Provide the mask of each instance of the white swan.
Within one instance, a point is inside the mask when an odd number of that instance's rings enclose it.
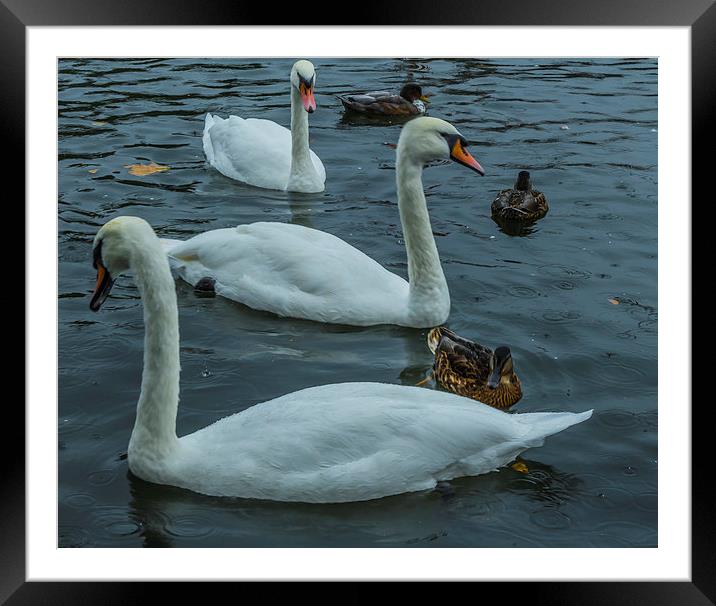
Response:
[[[453,125],[436,118],[418,117],[403,127],[398,143],[396,175],[399,210],[407,252],[409,282],[389,271],[359,250],[332,234],[297,225],[263,222],[206,232],[185,241],[163,240],[177,275],[194,286],[206,277],[213,282],[216,293],[254,308],[286,316],[325,322],[363,326],[381,324],[394,324],[412,327],[434,327],[445,322],[450,312],[450,297],[433,235],[422,185],[422,169],[427,162],[439,159],[452,159],[484,175],[481,167],[465,148],[466,141]]]
[[[507,463],[525,449],[541,445],[546,437],[589,418],[593,412],[508,414],[457,395],[413,387],[374,383],[347,383],[308,388],[254,406],[180,438],[176,434],[180,366],[178,319],[175,289],[168,263],[155,234],[144,220],[134,217],[119,217],[102,226],[95,238],[93,252],[98,281],[89,306],[96,312],[106,298],[117,274],[131,269],[143,300],[145,331],[143,375],[136,420],[128,446],[128,464],[133,473],[146,481],[177,486],[210,495],[308,502],[339,502],[367,500],[400,493],[432,489],[438,481],[490,472]]]
[[[207,112],[203,137],[204,152],[209,163],[227,177],[261,188],[311,193],[323,191],[326,177],[325,168],[316,154],[309,149],[307,113],[312,113],[316,108],[314,89],[316,77],[314,67],[309,61],[301,60],[294,64],[290,74],[291,92],[291,131],[271,120],[259,119],[244,119],[234,115],[225,120]]]

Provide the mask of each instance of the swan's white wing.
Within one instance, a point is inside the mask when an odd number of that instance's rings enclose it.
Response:
[[[507,463],[525,449],[541,445],[545,437],[589,418],[591,412],[578,414],[564,413],[508,414],[471,400],[448,393],[410,387],[373,383],[346,383],[305,389],[250,408],[181,439],[187,457],[181,474],[190,484],[185,486],[199,492],[267,499],[315,502],[359,501],[434,487],[437,481],[489,472]]]
[[[289,179],[291,164],[291,131],[272,121],[261,119],[244,119],[237,116],[231,116],[226,120],[207,113],[203,139],[204,152],[209,163],[226,176],[258,187],[281,190],[285,189]],[[322,162],[311,149],[310,155],[321,182],[325,182],[326,172]]]
[[[233,228],[209,231],[176,245],[166,246],[174,270],[189,283],[195,284],[203,277],[215,278],[217,293],[252,307],[281,315],[327,322],[361,325],[400,321],[396,314],[406,310],[409,291],[408,283],[341,239],[328,233],[298,225],[262,222]]]
[[[284,189],[288,181],[291,163],[291,131],[272,121],[260,119],[245,119],[235,116],[224,119],[215,116],[207,115],[204,137],[204,147],[207,158],[211,164],[225,176],[259,187],[271,189]]]

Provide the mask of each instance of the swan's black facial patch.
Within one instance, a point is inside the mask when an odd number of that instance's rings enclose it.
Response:
[[[304,77],[299,73],[297,73],[299,81],[299,88],[302,83],[306,88],[310,89],[314,86],[315,76],[315,74],[313,75],[309,78],[308,79]]]
[[[300,73],[297,73],[299,81],[298,89],[305,109],[308,113],[313,113],[316,108],[316,103],[313,91],[313,87],[315,80],[315,74],[308,78],[303,77]]]
[[[102,241],[101,239],[96,245],[93,250],[93,268],[98,270],[98,266],[102,264],[101,257]]]
[[[96,312],[100,309],[110,292],[114,282],[109,272],[104,265],[102,259],[102,240],[100,240],[95,247],[93,251],[93,266],[97,271],[97,276],[96,283],[89,306],[92,311]]]
[[[468,144],[467,140],[461,135],[454,133],[439,133],[446,141],[448,145],[450,153],[450,159],[484,176],[484,171],[481,166],[469,153],[466,148]]]
[[[462,147],[467,147],[468,143],[466,139],[459,134],[451,133],[440,133],[443,138],[447,141],[449,148],[452,151],[456,143],[459,141]]]

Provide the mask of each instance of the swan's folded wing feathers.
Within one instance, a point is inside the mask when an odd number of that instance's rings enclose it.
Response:
[[[204,453],[204,460],[215,461],[210,478],[197,460],[190,461],[199,492],[245,496],[282,500],[283,495],[291,495],[290,499],[311,502],[357,501],[433,487],[437,481],[465,475],[488,472],[507,463],[530,444],[539,444],[544,437],[587,418],[583,415],[562,414],[538,416],[534,424],[529,421],[530,415],[510,415],[453,394],[402,386],[371,383],[346,383],[309,388],[257,405],[183,438],[194,451]]]
[[[318,465],[322,467],[340,465],[374,455],[383,451],[395,451],[432,461],[436,470],[452,459],[470,455],[477,447],[475,431],[479,428],[480,441],[487,444],[517,438],[524,433],[524,428],[499,411],[452,394],[381,384],[352,384],[348,383],[305,389],[253,407],[236,416],[223,419],[212,426],[217,429],[226,423],[226,437],[231,436],[231,441],[241,438],[243,452],[253,452],[285,470],[310,471]],[[214,431],[214,445],[219,448],[221,432]]]
[[[273,189],[283,189],[288,181],[291,161],[291,132],[286,128],[270,120],[250,118],[246,119],[233,115],[228,118],[220,121],[213,115],[214,122],[208,133],[213,153],[210,163],[225,176],[256,186]]]

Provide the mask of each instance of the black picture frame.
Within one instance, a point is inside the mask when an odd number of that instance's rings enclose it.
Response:
[[[710,150],[713,134],[708,121],[716,102],[716,8],[711,0],[682,0],[675,4],[645,0],[562,0],[556,1],[516,0],[506,3],[410,0],[393,0],[379,4],[309,3],[270,5],[242,2],[167,0],[0,0],[0,80],[2,87],[0,119],[6,148],[12,150],[15,164],[24,157],[25,91],[25,39],[27,26],[154,25],[344,25],[348,17],[353,25],[439,25],[682,26],[691,27],[692,94],[692,169],[694,200],[701,190],[710,199],[714,190],[706,190],[705,182],[710,171],[706,164],[714,153],[696,154],[696,149]],[[503,583],[494,588],[501,602],[524,600],[533,603],[594,605],[600,604],[698,605],[716,603],[716,536],[709,469],[708,406],[692,408],[692,582],[575,582]],[[141,583],[25,582],[25,486],[24,433],[17,433],[6,440],[0,522],[0,601],[9,604],[134,604],[167,597],[167,592],[180,591],[183,599],[208,599],[208,589],[193,583],[174,584]],[[24,410],[5,404],[6,427],[25,427]],[[262,587],[244,583],[236,599],[269,598]],[[365,584],[349,594],[352,599],[374,595],[374,588]],[[669,405],[691,407],[691,385],[684,386],[684,400]],[[345,587],[326,584],[337,599],[346,599]],[[668,201],[690,208],[690,200]],[[282,590],[296,591],[284,584]]]

